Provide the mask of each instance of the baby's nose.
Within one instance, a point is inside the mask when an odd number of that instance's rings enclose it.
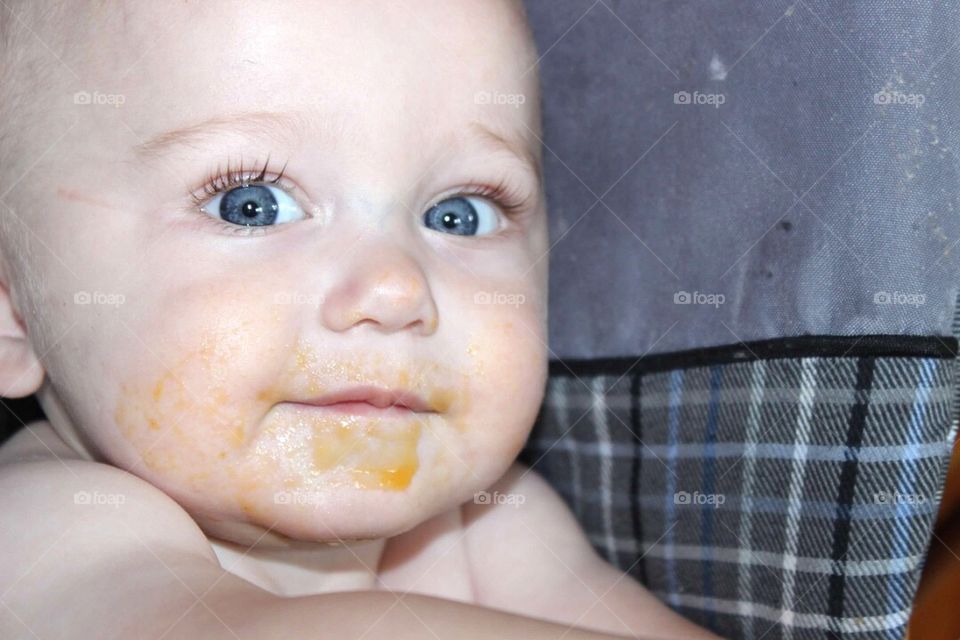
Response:
[[[424,270],[417,260],[401,248],[378,243],[376,247],[369,245],[357,247],[346,262],[339,265],[342,270],[339,280],[333,284],[324,301],[321,311],[323,324],[332,331],[343,332],[360,323],[372,323],[385,334],[408,329],[423,335],[433,334],[438,324],[437,309]]]

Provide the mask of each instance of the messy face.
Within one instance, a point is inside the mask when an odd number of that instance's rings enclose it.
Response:
[[[245,542],[265,532],[304,540],[392,536],[471,497],[502,474],[522,446],[542,399],[546,373],[546,223],[539,173],[536,61],[516,4],[483,0],[392,3],[347,1],[226,3],[140,3],[72,23],[65,85],[46,98],[56,105],[46,130],[62,136],[9,198],[23,223],[17,240],[30,247],[11,258],[11,286],[48,376],[41,397],[55,426],[95,457],[132,471],[173,496],[212,535]]]

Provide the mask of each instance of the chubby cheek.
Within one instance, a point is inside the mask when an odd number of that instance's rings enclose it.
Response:
[[[260,478],[272,477],[269,460],[255,460],[242,456],[268,407],[257,398],[257,389],[278,375],[282,355],[287,349],[275,324],[282,321],[278,308],[271,308],[267,292],[214,291],[208,288],[196,289],[164,302],[167,309],[176,309],[176,313],[163,314],[163,322],[142,322],[138,334],[151,337],[151,345],[141,345],[139,362],[130,363],[117,388],[112,418],[121,440],[112,447],[120,465],[152,482],[188,506],[203,510],[215,510],[219,504],[245,509],[245,495],[254,489]]]
[[[538,304],[527,303],[494,305],[472,315],[478,320],[464,348],[471,363],[469,367],[473,384],[473,409],[471,413],[469,429],[473,448],[465,458],[477,472],[487,482],[494,482],[518,454],[526,440],[542,403],[547,373],[547,353],[544,317]]]

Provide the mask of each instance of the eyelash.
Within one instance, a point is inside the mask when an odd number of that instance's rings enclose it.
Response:
[[[203,205],[207,199],[230,190],[239,186],[248,186],[252,184],[270,184],[280,187],[289,193],[293,190],[282,181],[286,166],[286,162],[275,177],[266,181],[265,176],[270,172],[269,168],[270,160],[269,155],[258,173],[253,173],[254,169],[244,170],[242,158],[239,167],[231,170],[228,160],[225,172],[218,164],[217,169],[209,173],[202,188],[202,194],[192,194],[192,199],[198,207]]]
[[[529,199],[516,189],[511,188],[504,179],[493,185],[481,183],[468,183],[452,194],[440,198],[434,204],[441,202],[446,199],[459,196],[476,196],[486,198],[498,206],[509,218],[528,207]]]
[[[272,185],[282,189],[294,198],[294,189],[283,180],[287,162],[283,165],[274,178],[266,179],[266,174],[273,173],[270,169],[269,155],[260,169],[253,168],[245,170],[241,159],[239,167],[232,169],[228,160],[225,171],[219,166],[208,174],[200,193],[191,194],[191,198],[198,210],[204,205],[207,200],[237,187],[253,185]],[[530,199],[509,186],[505,179],[494,184],[476,183],[468,183],[454,192],[436,199],[427,209],[444,200],[459,196],[469,196],[482,197],[494,203],[508,218],[512,218],[528,207]],[[203,217],[227,232],[239,235],[263,235],[274,226],[246,226],[233,224],[200,212]]]

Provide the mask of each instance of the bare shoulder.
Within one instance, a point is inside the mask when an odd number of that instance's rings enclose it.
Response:
[[[588,559],[592,551],[559,497],[539,475],[517,463],[493,486],[456,510],[442,513],[408,532],[388,541],[379,569],[380,584],[391,590],[415,592],[496,607],[511,601],[518,589],[523,589],[564,571],[551,552],[551,548],[560,548],[569,563],[571,558]]]
[[[36,422],[26,426],[0,448],[0,499],[8,526],[0,528],[4,544],[0,544],[0,554],[9,555],[12,542],[42,544],[45,532],[61,535],[69,527],[73,537],[91,528],[98,537],[111,528],[127,529],[145,541],[156,540],[166,546],[184,545],[199,553],[216,558],[204,534],[181,506],[159,489],[131,473],[113,466],[83,459],[70,448],[46,422]],[[10,565],[0,562],[8,570]]]
[[[544,597],[543,585],[573,580],[599,559],[572,513],[561,496],[534,470],[516,461],[495,485],[476,496],[473,502],[462,505],[464,528],[481,603],[493,606],[500,606],[520,598],[537,600]]]
[[[480,604],[526,615],[617,634],[698,639],[717,637],[689,622],[668,608],[631,576],[609,564],[595,551],[578,521],[561,496],[535,471],[518,462],[490,489],[462,507],[464,525],[473,578]]]
[[[102,605],[94,602],[95,593],[112,593],[109,583],[120,569],[131,563],[143,571],[154,565],[162,568],[160,559],[192,557],[199,562],[216,563],[216,557],[201,530],[176,502],[152,485],[127,472],[108,465],[81,459],[64,443],[47,423],[31,423],[0,448],[0,511],[5,515],[0,522],[0,589],[9,608],[17,612],[17,618],[38,625],[49,619],[50,608],[70,602],[88,607],[93,616]],[[0,621],[0,636],[6,637],[8,617]],[[80,582],[89,588],[77,590]]]

